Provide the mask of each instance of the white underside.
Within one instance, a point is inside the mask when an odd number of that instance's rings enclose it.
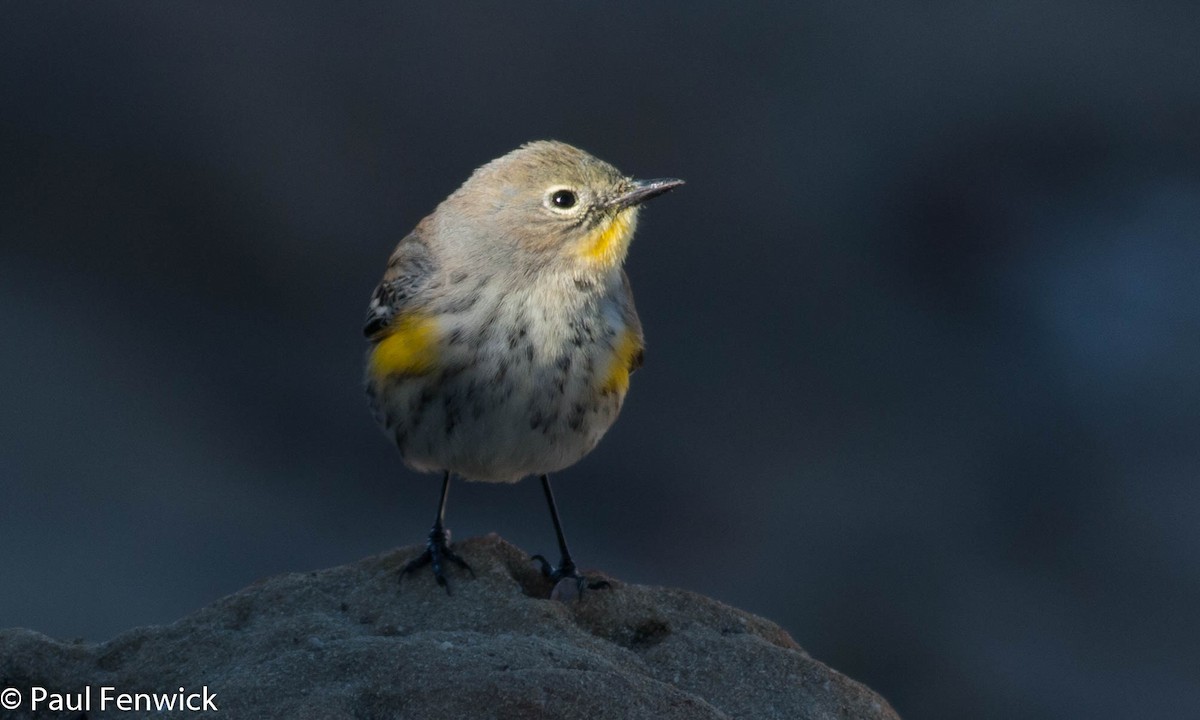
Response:
[[[555,472],[573,464],[593,449],[616,418],[623,400],[623,392],[600,393],[600,387],[614,359],[614,348],[625,327],[618,302],[612,296],[571,303],[572,294],[549,291],[554,297],[539,296],[538,287],[522,292],[510,292],[504,297],[483,294],[470,312],[439,318],[439,368],[466,367],[446,380],[438,371],[420,377],[396,379],[375,385],[377,416],[396,440],[407,465],[419,471],[438,472],[448,470],[470,480],[512,483],[526,476]],[[577,347],[571,319],[578,325],[582,318],[592,327],[594,340]],[[510,346],[510,337],[518,326],[527,329],[515,348]],[[487,338],[474,349],[468,341],[482,332]],[[444,340],[460,329],[460,342],[449,346]],[[497,318],[483,330],[486,317],[498,306]],[[560,367],[564,357],[571,358],[568,370]]]

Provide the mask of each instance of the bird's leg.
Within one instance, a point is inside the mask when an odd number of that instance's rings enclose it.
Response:
[[[401,572],[400,579],[425,566],[430,565],[437,583],[445,589],[448,595],[452,593],[444,574],[444,561],[448,560],[463,569],[467,570],[474,577],[473,571],[463,559],[449,549],[450,533],[444,526],[444,517],[449,485],[450,474],[447,470],[444,474],[442,489],[437,514],[433,525],[428,537],[425,551],[419,556],[405,565]]]
[[[603,580],[592,581],[578,573],[578,569],[571,556],[563,530],[550,484],[548,474],[543,474],[540,478],[555,530],[561,557],[558,567],[552,567],[543,555],[535,555],[532,559],[540,563],[542,574],[557,583],[566,578],[576,580],[576,591],[581,595],[584,588],[595,589],[605,588],[610,586],[608,582]]]

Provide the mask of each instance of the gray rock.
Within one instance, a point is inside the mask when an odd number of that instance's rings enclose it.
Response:
[[[409,547],[323,571],[278,576],[257,583],[169,626],[136,628],[102,644],[62,643],[26,629],[0,630],[0,690],[11,686],[23,693],[21,708],[2,717],[81,718],[80,711],[47,711],[49,697],[35,715],[28,711],[33,687],[78,694],[90,685],[90,718],[163,717],[155,713],[100,709],[101,687],[114,687],[117,693],[199,692],[206,685],[222,718],[587,718],[897,718],[889,704],[870,690],[809,657],[778,625],[687,591],[625,584],[609,577],[611,588],[588,591],[574,603],[548,600],[552,589],[520,550],[494,535],[456,543],[456,550],[473,566],[475,578],[455,568],[449,572],[454,594],[448,597],[426,569],[398,583],[398,571],[420,548]]]

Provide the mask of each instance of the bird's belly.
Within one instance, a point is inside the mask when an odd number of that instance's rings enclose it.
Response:
[[[624,388],[603,387],[612,351],[605,343],[567,344],[555,353],[538,353],[502,339],[498,342],[447,350],[438,370],[422,376],[386,380],[374,389],[377,416],[394,438],[407,464],[420,471],[449,470],[471,480],[514,482],[527,475],[553,472],[573,464],[592,450],[616,418],[624,398]]]

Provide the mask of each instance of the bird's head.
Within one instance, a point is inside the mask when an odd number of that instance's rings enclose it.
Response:
[[[532,142],[479,168],[437,211],[445,232],[455,238],[462,251],[492,259],[503,258],[532,272],[559,270],[577,277],[602,277],[622,266],[636,226],[639,205],[684,183],[677,179],[635,180],[620,173],[615,167],[573,146],[554,141]]]

